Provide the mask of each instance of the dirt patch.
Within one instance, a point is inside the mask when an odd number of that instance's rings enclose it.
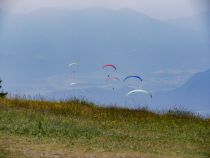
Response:
[[[5,136],[0,135],[0,149],[7,151],[8,154],[7,157],[14,158],[67,158],[160,158],[160,156],[150,156],[138,153],[116,153],[107,151],[92,149],[72,148],[66,144],[60,144],[56,142],[48,142],[48,141],[31,138],[19,137],[4,135]]]

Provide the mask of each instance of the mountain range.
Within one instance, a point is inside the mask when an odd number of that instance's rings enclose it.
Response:
[[[83,67],[82,72],[91,72],[104,63],[114,63],[121,66],[122,70],[127,72],[132,71],[138,71],[145,72],[157,70],[167,67],[177,69],[203,68],[210,67],[209,61],[207,57],[210,57],[207,43],[198,32],[176,27],[166,22],[160,21],[147,16],[141,13],[133,11],[128,9],[114,10],[99,8],[91,8],[93,9],[73,10],[65,10],[53,9],[37,10],[27,14],[11,15],[5,18],[0,28],[0,43],[1,65],[6,66],[13,72],[17,71],[21,74],[31,74],[27,76],[37,77],[48,76],[66,72],[64,66],[72,61],[76,61],[84,65],[89,65]],[[98,60],[90,62],[93,58]]]
[[[199,14],[187,17],[180,18],[176,19],[169,20],[168,23],[169,23],[180,28],[184,28],[199,32],[204,34],[208,34],[207,38],[208,37],[209,39],[209,34],[210,18],[210,12],[202,12]]]
[[[184,84],[180,87],[175,89],[175,90],[164,92],[160,92],[156,94],[156,98],[155,96],[153,102],[157,105],[162,107],[163,108],[179,107],[180,108],[191,110],[203,113],[210,115],[210,70],[206,70],[208,71],[200,72],[194,75]]]
[[[11,92],[20,91],[25,92],[25,85],[29,89],[41,93],[41,87],[45,87],[47,92],[53,89],[50,85],[44,85],[49,81],[43,82],[46,78],[55,78],[67,74],[72,75],[67,65],[72,62],[76,62],[80,65],[77,73],[78,77],[85,76],[86,81],[94,83],[102,73],[101,66],[106,63],[114,63],[117,67],[117,74],[123,75],[132,74],[148,74],[155,71],[164,69],[181,70],[208,69],[210,66],[209,40],[204,32],[208,31],[202,31],[197,27],[198,21],[192,20],[196,17],[192,17],[170,21],[161,21],[150,17],[139,12],[127,9],[114,10],[101,8],[91,8],[79,10],[43,9],[24,14],[8,14],[4,11],[0,11],[0,74]],[[196,110],[208,108],[209,104],[209,71],[196,75],[182,86],[171,91],[165,92],[158,92],[154,96],[154,100],[147,102],[147,97],[143,103],[150,104],[151,102],[162,107],[173,106],[177,105],[191,107]],[[50,96],[62,96],[63,94],[70,95],[88,95],[87,97],[98,100],[101,104],[110,102],[114,103],[119,101],[123,104],[127,104],[127,100],[121,98],[125,98],[125,93],[131,88],[123,87],[119,88],[119,94],[111,93],[109,88],[91,87],[85,88],[81,94],[81,90],[68,91],[69,87],[62,92],[56,90],[50,92]],[[56,86],[62,86],[62,81],[58,80]],[[129,102],[138,102],[134,97]],[[206,26],[210,26],[207,15]],[[163,78],[168,78],[168,74],[164,74]],[[156,79],[154,75],[152,80],[156,83]],[[150,90],[159,91],[153,87]],[[95,72],[100,72],[98,77]],[[163,84],[158,87],[164,87]]]

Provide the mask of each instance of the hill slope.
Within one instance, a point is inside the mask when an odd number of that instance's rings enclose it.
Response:
[[[61,102],[49,102],[37,100],[11,99],[0,99],[0,152],[0,156],[5,155],[5,157],[77,157],[131,157],[135,158],[139,157],[152,158],[175,158],[179,157],[194,158],[208,158],[210,154],[210,134],[210,124],[209,120],[196,117],[188,113],[181,111],[171,111],[168,113],[160,115],[143,109],[135,110],[111,108],[102,108],[86,102],[77,100]]]

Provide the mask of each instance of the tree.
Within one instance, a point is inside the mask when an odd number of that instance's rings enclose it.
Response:
[[[0,98],[5,98],[8,93],[7,92],[3,92],[3,90],[1,90],[2,86],[2,80],[0,78],[0,91],[1,89],[0,94]]]

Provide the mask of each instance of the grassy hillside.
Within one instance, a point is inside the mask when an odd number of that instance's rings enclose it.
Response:
[[[145,109],[134,110],[113,108],[106,108],[100,107],[88,102],[77,100],[54,102],[13,98],[14,99],[0,99],[0,158],[3,157],[124,157],[165,158],[210,158],[210,120],[197,117],[190,113],[176,110],[168,112],[164,114],[158,114],[150,112]]]

